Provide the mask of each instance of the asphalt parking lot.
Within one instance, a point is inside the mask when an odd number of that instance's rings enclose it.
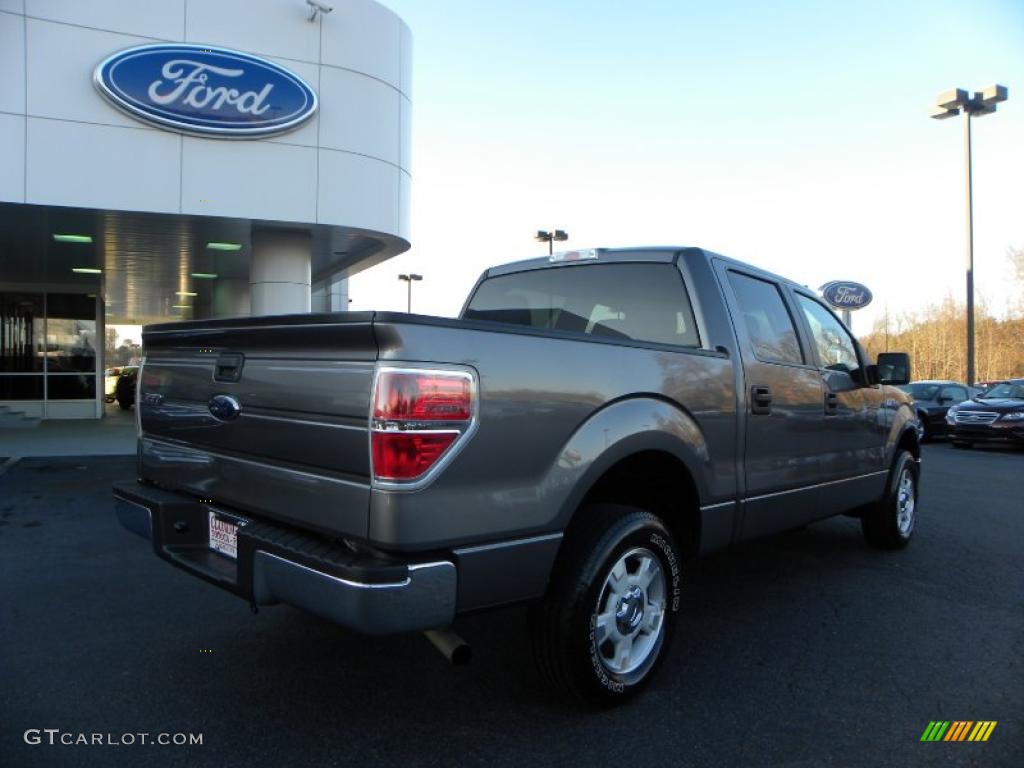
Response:
[[[476,652],[471,666],[452,669],[421,636],[364,639],[283,606],[252,615],[247,605],[155,559],[143,541],[118,528],[109,501],[110,482],[133,476],[133,458],[23,459],[0,476],[0,765],[377,766],[461,765],[738,766],[1024,765],[1024,527],[1020,489],[1024,451],[960,451],[936,443],[926,447],[922,506],[915,540],[904,553],[881,553],[865,548],[856,520],[837,519],[699,561],[691,567],[683,617],[671,658],[649,693],[621,710],[594,713],[574,709],[549,696],[528,656],[522,608],[461,619],[458,628]],[[47,727],[75,734],[202,733],[202,746],[26,745],[23,732]],[[931,720],[994,720],[999,723],[986,743],[921,743],[921,735]]]

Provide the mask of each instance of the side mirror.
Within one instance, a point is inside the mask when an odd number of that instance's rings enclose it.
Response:
[[[911,379],[911,363],[909,353],[879,353],[877,360],[877,368],[879,380],[881,384],[902,385],[909,383]]]

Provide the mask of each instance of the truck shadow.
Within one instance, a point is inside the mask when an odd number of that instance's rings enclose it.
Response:
[[[324,732],[358,732],[363,741],[385,731],[404,735],[378,744],[391,762],[415,761],[423,744],[460,743],[471,737],[498,749],[516,733],[516,755],[522,759],[565,749],[567,761],[573,755],[568,745],[596,727],[617,729],[698,697],[711,712],[702,720],[709,736],[734,721],[737,699],[750,684],[792,687],[792,679],[778,680],[780,672],[808,666],[808,658],[824,659],[836,632],[848,632],[839,585],[851,568],[866,568],[877,555],[864,547],[857,520],[834,520],[703,559],[692,566],[673,651],[654,686],[625,709],[593,713],[554,697],[534,669],[529,651],[526,608],[520,606],[461,618],[455,627],[474,648],[474,661],[467,667],[453,668],[420,636],[368,638],[346,633],[329,624],[285,607],[260,613],[257,631],[236,639],[233,654],[248,661],[223,667],[221,681],[244,718],[280,717],[281,726],[304,738],[324,738]],[[702,691],[724,689],[732,694],[707,697]],[[260,669],[260,686],[252,686],[252,668]]]

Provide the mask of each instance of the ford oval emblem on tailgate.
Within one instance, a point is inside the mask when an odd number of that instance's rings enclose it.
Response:
[[[214,417],[222,421],[230,421],[236,418],[241,412],[241,406],[237,399],[232,396],[225,394],[213,395],[209,401],[208,406],[209,410]]]

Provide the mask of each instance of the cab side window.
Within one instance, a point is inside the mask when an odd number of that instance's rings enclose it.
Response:
[[[860,364],[853,339],[835,316],[819,302],[801,294],[797,294],[798,302],[810,328],[817,350],[821,366],[827,369],[845,372],[852,374],[860,368]]]
[[[761,362],[803,364],[804,360],[792,318],[784,303],[778,288],[774,283],[730,271],[728,278],[736,298],[755,355]]]
[[[967,392],[964,388],[956,386],[947,386],[942,388],[939,394],[939,400],[945,399],[950,401],[953,403],[960,403],[968,399]]]

